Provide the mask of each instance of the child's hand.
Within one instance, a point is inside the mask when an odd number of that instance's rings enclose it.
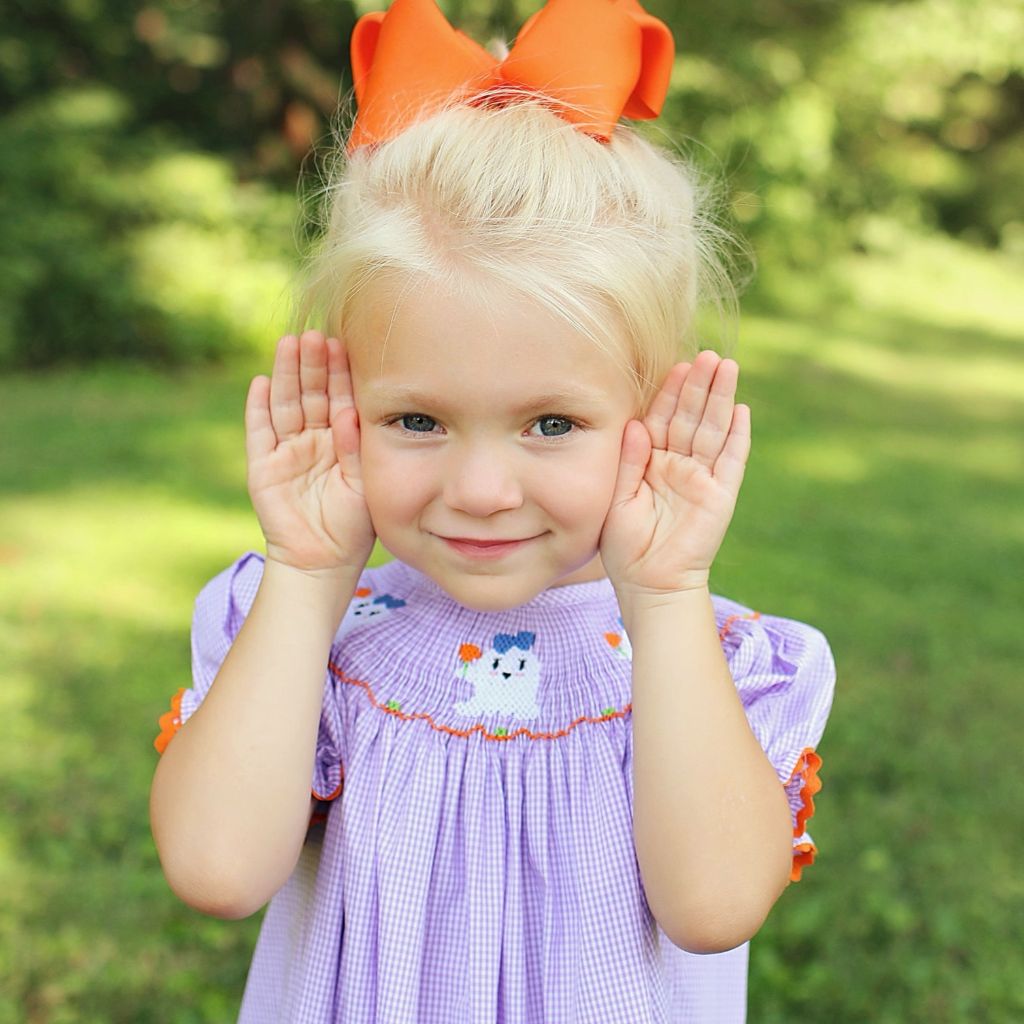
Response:
[[[643,421],[632,421],[626,426],[616,487],[599,544],[604,567],[620,595],[664,595],[707,585],[709,571],[733,514],[750,447],[750,407],[734,404],[739,365],[710,351],[702,351],[692,364],[681,363],[672,368]]]
[[[340,569],[362,572],[376,537],[362,491],[359,455],[359,431],[347,356],[342,343],[317,331],[306,331],[301,337],[285,336],[278,343],[272,377],[256,376],[250,384],[245,413],[249,493],[266,540],[268,558],[307,571],[332,571]]]

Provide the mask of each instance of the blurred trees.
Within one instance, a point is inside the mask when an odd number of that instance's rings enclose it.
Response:
[[[134,358],[171,363],[216,357],[266,340],[268,309],[287,304],[288,268],[292,259],[295,170],[336,107],[346,46],[355,15],[349,2],[252,3],[179,0],[128,4],[107,0],[15,0],[0,24],[0,261],[0,366],[31,366],[99,358]]]
[[[13,8],[0,25],[0,109],[5,111],[58,87],[101,82],[125,98],[128,108],[123,130],[131,134],[159,125],[185,144],[229,156],[243,177],[257,176],[291,187],[296,166],[337,103],[341,76],[347,65],[347,44],[357,14],[350,0],[138,0],[13,0]]]
[[[1024,5],[1017,0],[918,0],[870,3],[805,0],[783,3],[726,0],[716,6],[714,26],[703,11],[683,5],[674,21],[682,54],[676,69],[672,119],[720,158],[732,184],[737,215],[757,237],[771,242],[773,253],[799,266],[814,266],[838,245],[881,242],[887,222],[944,231],[984,245],[1003,245],[1024,251],[1024,216],[1018,195],[1024,172],[1024,47]]]
[[[255,294],[284,293],[295,247],[291,227],[295,181],[314,143],[325,144],[331,117],[348,87],[347,42],[357,14],[384,6],[384,0],[141,0],[9,0],[0,28],[0,317],[0,365],[37,365],[64,360],[131,356],[169,361],[209,358],[250,342],[260,331]],[[670,24],[677,39],[678,59],[666,111],[649,129],[656,138],[684,140],[691,157],[725,182],[732,211],[761,254],[761,265],[820,270],[830,254],[848,246],[887,247],[905,230],[940,230],[976,243],[1024,252],[1022,121],[1024,117],[1024,4],[1016,0],[721,0],[712,7],[671,0],[647,0],[646,8]],[[510,41],[538,0],[441,0],[451,21],[482,43],[498,32]]]

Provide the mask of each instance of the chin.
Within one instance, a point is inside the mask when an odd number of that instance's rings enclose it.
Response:
[[[521,582],[515,582],[506,575],[483,576],[467,575],[455,580],[432,578],[454,600],[468,609],[479,612],[495,612],[504,611],[520,606],[539,594],[545,587],[527,587]]]

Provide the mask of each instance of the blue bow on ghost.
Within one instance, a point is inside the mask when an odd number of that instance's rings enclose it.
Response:
[[[388,594],[375,597],[372,603],[377,604],[382,604],[389,609],[393,609],[402,607],[406,604],[405,600],[395,598]]]
[[[526,651],[532,646],[535,639],[535,634],[531,632],[522,631],[515,635],[509,634],[499,634],[495,635],[493,645],[494,649],[500,654],[504,654],[514,646]]]

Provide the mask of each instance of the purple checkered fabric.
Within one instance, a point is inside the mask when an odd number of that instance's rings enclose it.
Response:
[[[245,1024],[732,1024],[745,1020],[748,947],[698,957],[671,945],[647,907],[632,841],[631,651],[608,579],[549,589],[519,608],[485,614],[464,608],[425,575],[398,561],[365,571],[332,647],[312,776],[313,794],[328,798],[325,821],[312,827],[299,864],[266,911],[243,999],[240,1020]],[[831,706],[835,665],[821,633],[799,622],[754,613],[734,602],[714,597],[722,642],[751,726],[788,792],[795,820],[802,805],[800,774],[791,779],[804,751],[817,745]],[[179,719],[187,721],[206,693],[255,596],[263,568],[262,556],[250,552],[208,583],[197,600],[193,625],[193,687],[183,693]]]

